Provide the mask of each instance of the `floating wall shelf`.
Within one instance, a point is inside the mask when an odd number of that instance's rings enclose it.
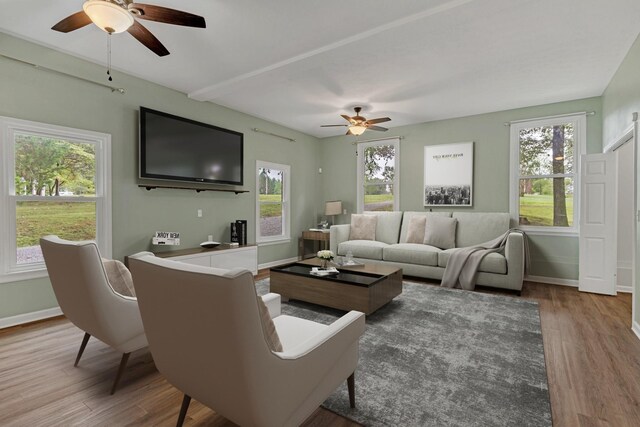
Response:
[[[247,193],[250,191],[246,190],[227,189],[209,188],[187,187],[156,185],[139,184],[137,187],[144,188],[148,191],[155,189],[173,189],[190,190],[198,192],[208,191],[225,192],[231,192],[237,194],[243,193]]]

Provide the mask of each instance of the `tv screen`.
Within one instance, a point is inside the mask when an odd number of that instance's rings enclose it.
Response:
[[[236,185],[243,185],[243,134],[233,131],[175,116],[140,106],[140,153],[140,178]]]

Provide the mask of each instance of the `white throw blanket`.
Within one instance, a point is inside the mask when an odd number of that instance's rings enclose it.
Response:
[[[525,269],[525,273],[528,269],[529,265],[529,256],[527,236],[522,230],[516,229],[511,229],[502,235],[490,241],[475,246],[462,248],[452,252],[446,266],[440,286],[452,288],[459,287],[466,290],[473,290],[475,287],[475,281],[479,266],[485,256],[491,253],[501,251],[505,248],[508,237],[510,233],[515,232],[522,234],[524,243]]]

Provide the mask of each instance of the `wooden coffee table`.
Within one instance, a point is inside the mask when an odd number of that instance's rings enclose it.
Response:
[[[346,311],[357,310],[369,315],[402,293],[402,269],[385,265],[373,264],[366,264],[354,267],[339,267],[340,274],[325,276],[310,275],[311,267],[320,265],[318,258],[304,261],[273,268],[270,272],[270,291],[281,295],[283,300],[293,299],[313,303]]]

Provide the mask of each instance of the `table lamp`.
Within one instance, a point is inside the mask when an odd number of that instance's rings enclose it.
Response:
[[[325,216],[331,216],[332,218],[332,224],[330,225],[335,225],[335,215],[339,215],[342,214],[342,202],[339,200],[335,201],[327,201],[325,204]]]

